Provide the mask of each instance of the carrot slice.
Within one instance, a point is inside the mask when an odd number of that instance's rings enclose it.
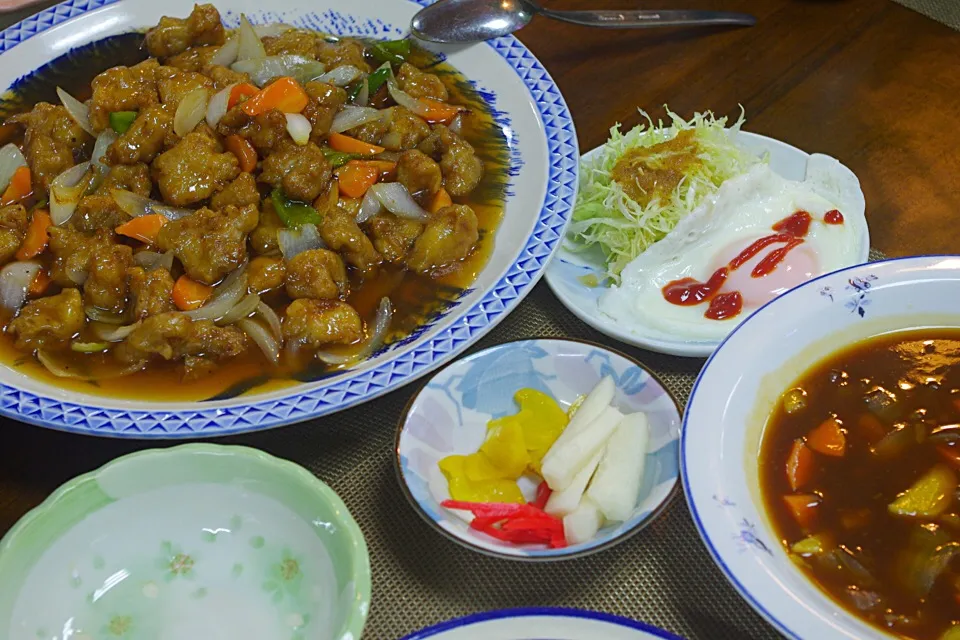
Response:
[[[249,116],[255,116],[273,109],[277,109],[285,113],[299,113],[305,108],[309,101],[309,97],[297,81],[289,77],[283,77],[270,84],[241,105],[241,109]]]
[[[53,224],[49,214],[46,210],[38,209],[33,212],[33,216],[29,225],[23,242],[14,256],[19,260],[28,260],[38,255],[44,251],[48,245],[49,237],[48,228]]]
[[[805,444],[802,439],[796,439],[787,458],[786,465],[786,470],[788,479],[791,489],[795,491],[809,482],[813,473],[814,456],[812,452]]]
[[[351,198],[361,198],[371,186],[377,182],[381,170],[371,163],[356,161],[350,161],[337,171],[338,184],[340,192]]]
[[[846,441],[839,422],[834,418],[831,417],[822,423],[808,434],[806,443],[809,448],[819,453],[830,456],[841,457],[844,455]]]
[[[52,280],[46,270],[41,269],[37,274],[31,283],[28,288],[28,295],[31,297],[38,297],[44,294],[51,284]]]
[[[330,147],[337,151],[348,153],[352,153],[366,155],[374,155],[385,151],[383,147],[367,143],[361,140],[338,133],[330,133],[328,137],[328,143]]]
[[[252,144],[244,138],[236,134],[231,134],[225,138],[224,143],[227,150],[237,157],[241,171],[251,173],[255,170],[257,163],[258,155]]]
[[[32,179],[30,169],[24,165],[16,169],[9,184],[0,198],[0,206],[6,206],[20,201],[32,194]]]
[[[427,98],[420,98],[415,106],[412,110],[415,114],[430,123],[448,123],[454,119],[458,113],[464,110],[462,107],[455,106]]]
[[[800,526],[805,530],[810,530],[815,521],[817,514],[817,508],[820,503],[820,498],[814,494],[795,494],[783,496],[783,499],[791,514]]]
[[[116,233],[139,240],[146,243],[153,244],[156,242],[161,227],[168,222],[167,218],[161,214],[151,214],[133,218],[130,220],[120,225],[115,229]]]
[[[259,90],[255,85],[248,83],[242,83],[232,87],[228,100],[228,109],[231,109],[239,103],[242,98],[249,98],[257,94]]]
[[[430,207],[430,212],[435,213],[444,207],[451,206],[453,203],[449,194],[442,186],[439,191],[435,194]]]
[[[859,430],[861,434],[871,446],[879,441],[886,435],[886,431],[881,422],[875,415],[867,413],[859,416],[857,424]]]
[[[209,299],[213,292],[214,288],[195,281],[184,275],[179,277],[174,286],[172,294],[173,300],[177,307],[184,311],[195,309],[200,307]]]

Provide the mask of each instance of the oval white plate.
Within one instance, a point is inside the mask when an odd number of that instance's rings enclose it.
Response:
[[[556,560],[572,558],[606,549],[634,534],[659,515],[675,493],[679,477],[677,465],[680,416],[678,404],[666,388],[636,360],[598,344],[568,339],[534,339],[504,343],[465,357],[440,371],[411,399],[401,423],[397,439],[397,466],[404,493],[427,523],[456,542],[483,553],[516,560]],[[513,396],[521,388],[534,388],[549,394],[565,409],[592,389],[606,374],[611,376],[616,384],[615,406],[625,412],[645,412],[650,425],[650,441],[638,503],[627,522],[607,524],[588,542],[559,549],[502,542],[470,528],[466,522],[439,504],[449,496],[447,483],[437,465],[446,455],[474,453],[483,444],[489,420],[517,412]],[[533,499],[536,485],[520,483],[528,499]]]
[[[473,615],[443,623],[415,633],[402,640],[529,640],[534,638],[548,640],[682,640],[679,637],[646,624],[613,615],[596,612],[556,608],[528,608],[497,611]]]
[[[581,281],[582,276],[592,276],[602,283],[606,278],[603,256],[598,247],[584,252],[571,252],[563,242],[546,270],[545,278],[551,289],[564,305],[579,318],[600,332],[628,344],[667,354],[691,357],[708,357],[720,343],[714,340],[693,340],[675,336],[651,327],[627,328],[599,311],[598,300],[606,288],[602,286],[589,287]],[[812,155],[785,143],[759,134],[740,131],[736,139],[739,144],[757,154],[768,153],[770,166],[778,175],[791,180],[802,181],[806,174],[807,162]],[[867,262],[870,244],[868,232],[864,224],[861,242],[862,251],[861,262]],[[585,153],[582,160],[589,160],[600,148]],[[859,204],[863,207],[863,194],[859,191]]]
[[[847,613],[798,570],[782,548],[766,516],[759,491],[758,454],[762,430],[780,395],[805,371],[824,358],[850,344],[886,332],[928,326],[960,326],[960,256],[929,256],[896,259],[856,266],[819,277],[788,292],[759,309],[728,336],[706,364],[694,386],[685,414],[681,438],[681,466],[684,490],[696,524],[715,561],[744,598],[787,637],[812,640],[860,640],[891,637]]]
[[[510,36],[473,46],[440,49],[488,100],[509,144],[510,160],[506,207],[492,255],[473,285],[451,308],[369,361],[323,379],[268,393],[200,403],[120,400],[64,391],[6,367],[0,367],[0,414],[14,419],[65,430],[119,437],[150,438],[188,438],[246,432],[306,420],[364,402],[413,380],[455,357],[503,319],[535,285],[566,227],[577,189],[578,153],[574,127],[563,98],[547,72],[521,42]],[[116,2],[112,0],[67,0],[0,33],[0,88],[5,88],[57,57],[92,42],[156,24],[162,15],[187,16],[193,8],[194,0],[168,0],[164,2]],[[219,0],[216,4],[227,27],[237,27],[241,11],[255,24],[282,22],[327,33],[386,39],[406,34],[412,17],[428,0],[325,0],[314,4],[288,0],[273,0],[268,7],[253,0]]]

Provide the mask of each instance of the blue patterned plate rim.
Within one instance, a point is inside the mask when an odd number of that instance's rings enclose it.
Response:
[[[433,379],[440,375],[449,367],[466,363],[491,351],[509,345],[544,342],[576,343],[609,352],[630,362],[647,374],[653,382],[661,388],[674,406],[682,422],[683,416],[681,406],[675,395],[657,374],[633,356],[598,342],[578,338],[534,337],[506,341],[474,352],[464,358],[448,364],[423,381],[407,402],[399,417],[394,444],[394,467],[397,480],[405,497],[420,517],[433,529],[446,538],[464,547],[491,557],[530,563],[560,561],[580,558],[609,549],[634,536],[660,517],[673,503],[680,490],[680,477],[678,473],[670,490],[657,505],[628,529],[604,542],[574,551],[552,550],[560,553],[529,556],[502,553],[479,546],[444,529],[427,513],[412,493],[404,476],[400,456],[400,443],[409,414],[416,400]]]
[[[803,635],[787,627],[769,611],[746,589],[723,559],[710,538],[690,489],[687,467],[687,451],[688,447],[687,430],[688,411],[694,400],[700,384],[714,359],[733,336],[748,326],[752,317],[759,315],[764,309],[781,301],[797,291],[816,286],[820,281],[840,274],[865,268],[881,268],[886,265],[911,261],[924,264],[943,259],[956,259],[958,255],[937,254],[931,255],[897,257],[848,267],[818,276],[775,298],[759,308],[752,316],[736,327],[720,344],[702,368],[691,390],[687,404],[684,410],[680,436],[680,471],[684,496],[699,534],[714,561],[744,600],[768,622],[772,625],[784,636],[793,640],[803,640]]]
[[[509,65],[523,82],[543,124],[547,148],[547,170],[546,193],[535,224],[519,254],[498,281],[468,309],[452,311],[458,319],[427,340],[371,369],[346,374],[307,392],[291,386],[292,393],[282,397],[227,406],[210,403],[210,408],[193,410],[143,410],[112,408],[57,400],[0,383],[0,415],[20,421],[64,431],[111,437],[147,439],[174,439],[221,436],[267,429],[323,416],[368,401],[412,381],[446,363],[484,335],[516,307],[538,281],[565,233],[578,186],[579,156],[576,133],[570,112],[555,82],[535,56],[514,36],[505,36],[486,43]],[[119,0],[67,0],[27,18],[0,32],[0,53],[4,53],[32,37],[73,18],[113,4]],[[424,7],[434,0],[403,0]]]
[[[640,631],[665,640],[682,640],[682,638],[664,630],[642,622],[603,612],[559,607],[527,607],[497,610],[469,615],[440,623],[405,636],[402,640],[425,640],[444,632],[488,621],[514,618],[535,617],[547,617],[574,618],[602,622]]]

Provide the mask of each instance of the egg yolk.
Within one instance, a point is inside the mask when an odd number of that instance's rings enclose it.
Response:
[[[770,253],[783,245],[783,243],[774,243],[751,258],[736,270],[731,271],[718,293],[740,291],[745,308],[758,308],[788,290],[814,277],[821,272],[818,255],[808,243],[801,244],[789,251],[781,262],[769,273],[760,277],[753,277],[751,273],[754,267]],[[710,266],[710,273],[726,265],[761,236],[757,238],[742,240],[729,244],[716,254]]]
[[[540,462],[567,425],[568,416],[553,398],[535,389],[521,389],[513,396],[520,408],[519,413],[492,420],[488,423],[486,440],[474,454],[449,456],[439,461],[439,468],[447,479],[452,499],[474,502],[525,502],[516,481],[527,471],[539,472]]]

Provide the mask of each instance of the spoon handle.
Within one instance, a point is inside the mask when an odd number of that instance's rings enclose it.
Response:
[[[597,10],[559,11],[542,8],[537,12],[547,17],[579,25],[609,28],[634,28],[680,26],[730,25],[751,26],[757,22],[753,15],[735,12],[684,10]]]

